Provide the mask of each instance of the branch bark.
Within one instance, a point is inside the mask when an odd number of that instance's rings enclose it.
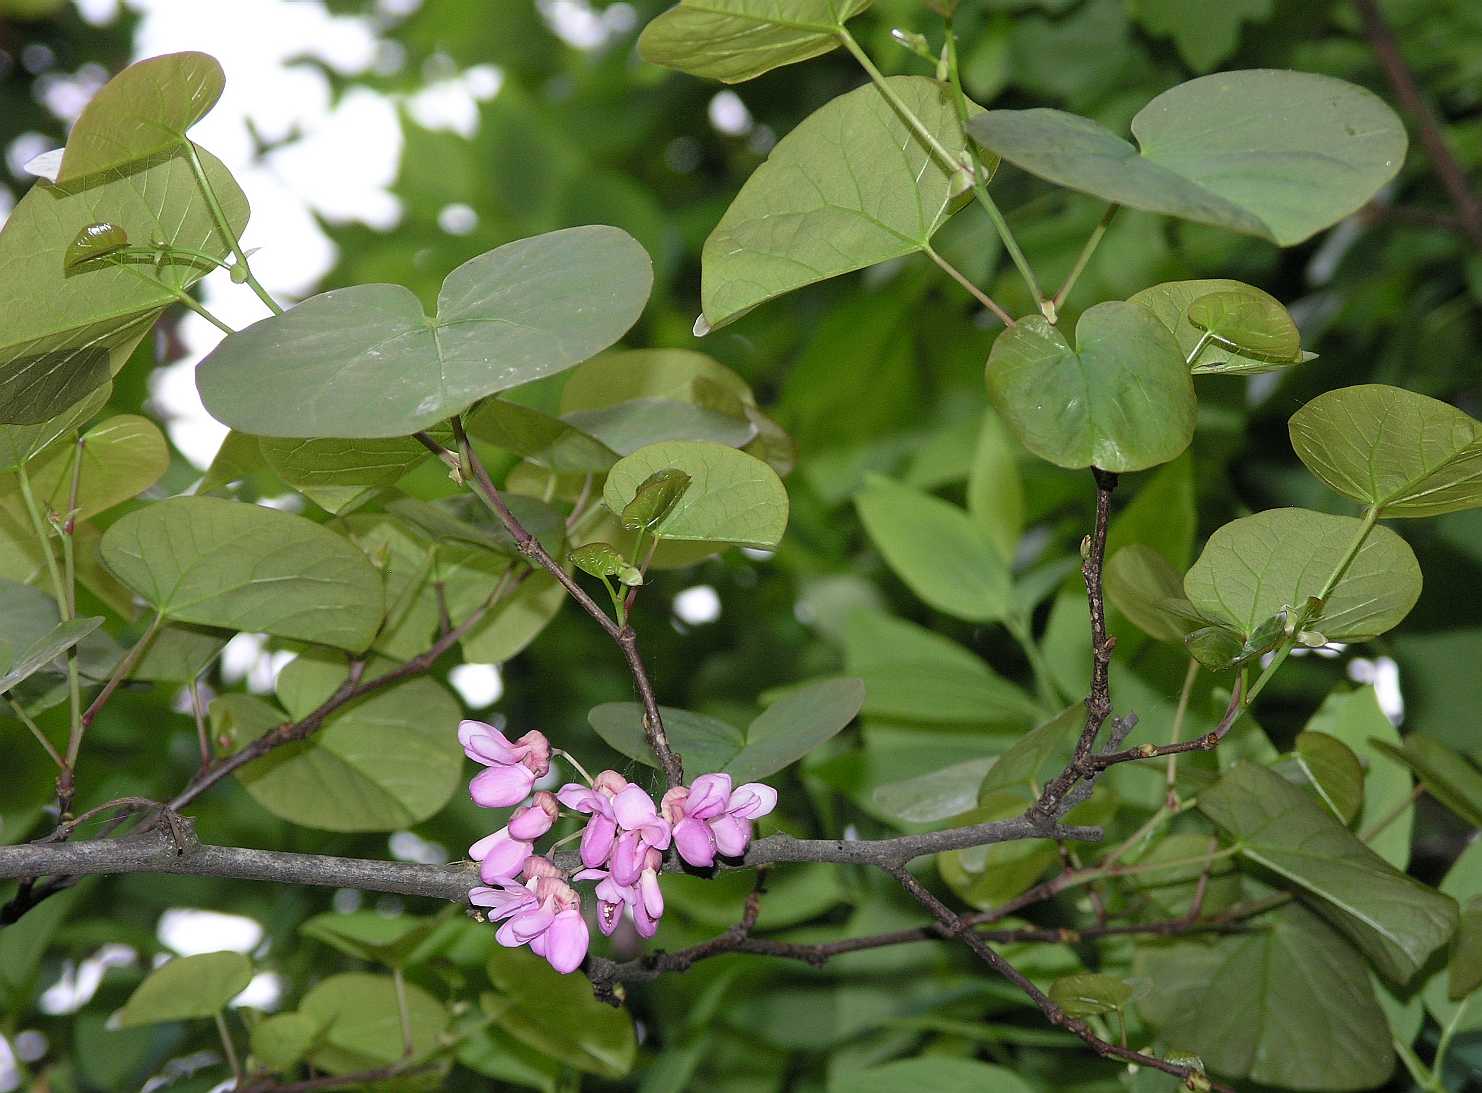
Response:
[[[1377,0],[1354,0],[1354,4],[1363,22],[1366,36],[1386,77],[1402,106],[1415,122],[1419,137],[1436,175],[1455,207],[1461,225],[1475,248],[1482,249],[1482,203],[1472,191],[1465,174],[1448,145],[1436,117],[1421,92],[1410,67],[1401,53],[1397,39],[1381,11]]]

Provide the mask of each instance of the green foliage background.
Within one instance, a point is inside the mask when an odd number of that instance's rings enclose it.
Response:
[[[997,332],[926,259],[917,256],[790,294],[696,343],[700,246],[775,137],[863,79],[843,52],[772,72],[739,88],[757,126],[745,137],[717,133],[706,112],[720,86],[642,64],[633,41],[662,3],[638,0],[635,31],[590,54],[562,44],[528,0],[429,0],[391,32],[407,53],[399,73],[355,78],[390,93],[414,90],[429,59],[500,66],[506,79],[471,141],[401,118],[407,145],[394,189],[406,212],[394,232],[328,225],[342,256],[322,288],[372,282],[404,283],[430,306],[448,269],[507,240],[596,221],[626,228],[655,259],[655,295],[628,345],[702,349],[737,371],[800,446],[787,539],[768,562],[734,551],[654,578],[634,614],[662,702],[746,725],[767,689],[843,670],[868,675],[847,621],[853,608],[876,606],[965,644],[1005,675],[1027,681],[1028,665],[1000,628],[964,622],[927,607],[894,575],[862,528],[853,500],[877,472],[964,503],[984,404],[982,366]],[[541,967],[486,972],[487,941],[449,929],[443,949],[409,973],[419,990],[472,1002],[454,1021],[470,1027],[511,1007],[538,1015],[492,1022],[468,1039],[444,1088],[575,1087],[558,1061],[585,1060],[583,1087],[734,1091],[947,1088],[953,1063],[976,1055],[1005,1064],[996,1089],[1120,1089],[1109,1069],[1045,1032],[1036,1014],[947,945],[913,945],[843,958],[818,971],[735,956],[629,991],[643,1034],[632,1071],[606,1053],[601,1022],[571,981],[535,991]],[[1356,513],[1301,468],[1287,440],[1287,417],[1322,390],[1388,382],[1481,412],[1482,261],[1415,140],[1404,171],[1376,206],[1294,249],[1146,214],[1120,214],[1066,308],[1126,297],[1156,281],[1234,276],[1288,304],[1319,359],[1273,376],[1202,380],[1198,430],[1186,464],[1193,504],[1164,471],[1128,477],[1118,502],[1136,505],[1160,473],[1165,496],[1128,515],[1141,540],[1182,555],[1231,518],[1279,505]],[[967,94],[987,107],[1058,106],[1119,130],[1152,95],[1211,68],[1288,67],[1339,76],[1393,99],[1346,1],[982,0],[958,13]],[[255,918],[268,932],[258,963],[282,975],[290,999],[366,967],[359,957],[299,936],[298,926],[331,907],[327,891],[190,878],[121,877],[87,882],[0,933],[0,1032],[43,1029],[52,1046],[41,1066],[52,1089],[133,1089],[170,1059],[216,1043],[205,1021],[109,1031],[103,1023],[140,981],[140,967],[112,970],[81,1014],[48,1018],[34,1009],[35,990],[109,940],[157,953],[156,922],[169,907],[215,908]],[[1425,575],[1425,592],[1404,625],[1356,652],[1398,663],[1405,729],[1482,760],[1474,687],[1482,635],[1482,509],[1403,525]],[[982,733],[878,709],[860,732],[822,745],[786,776],[784,827],[885,832],[871,795],[877,783],[982,755]],[[635,772],[588,728],[587,710],[631,695],[627,672],[589,619],[568,610],[505,669],[500,711],[513,727],[540,727],[563,747]],[[167,686],[125,689],[90,733],[80,808],[123,795],[165,796],[195,769],[196,737]],[[1384,7],[1465,171],[1482,171],[1482,8],[1449,0],[1404,0]],[[0,2],[0,144],[27,130],[65,136],[35,100],[37,78],[13,63],[24,45],[45,43],[65,70],[92,60],[115,72],[130,57],[130,17],[98,30],[63,6]],[[761,922],[813,940],[915,924],[920,912],[869,871],[811,865],[776,874]],[[1104,207],[1004,167],[993,188],[1045,284],[1060,282]],[[388,856],[386,837],[316,832],[278,820],[233,782],[195,808],[203,840],[370,858]],[[1021,456],[1024,517],[1048,559],[1071,557],[1092,516],[1085,476]],[[18,723],[0,718],[0,841],[18,842],[46,831],[49,767]],[[1260,723],[1285,751],[1312,714],[1352,700],[1332,691],[1342,660],[1294,659],[1266,693]],[[937,247],[1017,316],[1032,306],[980,209],[969,207],[942,231]],[[1132,626],[1114,621],[1130,663],[1113,682],[1116,705],[1166,723],[1182,680],[1183,658],[1138,643]],[[672,949],[734,922],[745,887],[675,880],[660,943]],[[1415,809],[1409,872],[1439,884],[1475,831],[1428,796]],[[921,70],[889,37],[891,27],[933,28],[936,19],[914,0],[880,0],[852,26],[887,73]],[[1039,610],[1053,671],[1074,692],[1087,671],[1081,640],[1063,606]],[[149,369],[172,354],[168,319],[114,383],[111,411],[145,410]],[[463,796],[412,830],[458,856],[489,824]],[[698,582],[715,587],[723,609],[717,622],[689,628],[672,615],[673,596]],[[1453,1043],[1446,1089],[1482,1083],[1482,1034],[1464,1031]],[[845,1073],[904,1055],[945,1069],[872,1086]],[[1076,965],[1068,947],[1045,946],[1019,954],[1025,971],[1051,976]],[[438,228],[438,211],[456,201],[476,210],[477,229],[460,237]],[[196,475],[175,452],[160,489],[179,493]],[[1423,1022],[1415,1042],[1428,1055],[1440,1029],[1414,1005],[1400,1022]],[[428,499],[451,491],[433,463],[410,486]],[[210,1089],[221,1077],[207,1071],[175,1080],[170,1089]],[[284,493],[269,474],[257,475],[245,496]],[[1411,1087],[1402,1069],[1387,1088]]]

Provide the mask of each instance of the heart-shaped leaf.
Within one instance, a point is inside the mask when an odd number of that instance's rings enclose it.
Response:
[[[1187,317],[1191,324],[1208,334],[1209,338],[1246,355],[1284,363],[1296,362],[1300,354],[1300,333],[1285,308],[1269,295],[1227,289],[1198,297],[1188,306]]]
[[[322,1041],[309,1057],[314,1066],[335,1076],[397,1064],[413,1065],[430,1057],[441,1045],[441,1037],[451,1018],[445,1006],[421,987],[407,982],[399,987],[390,976],[356,972],[332,976],[316,984],[301,1000],[299,1011],[323,1028]],[[409,1029],[412,1046],[411,1055],[403,1059],[403,1028]],[[398,998],[404,998],[404,1012]]]
[[[1185,594],[1197,610],[1209,619],[1229,625],[1244,638],[1250,638],[1265,621],[1282,610],[1301,607],[1320,592],[1362,527],[1358,519],[1289,508],[1269,510],[1233,521],[1216,530],[1184,580]],[[1383,526],[1374,526],[1328,599],[1319,617],[1308,621],[1332,641],[1364,641],[1398,625],[1414,605],[1422,588],[1421,571],[1412,551],[1402,538]]]
[[[361,651],[369,645],[383,617],[382,579],[363,554],[349,541],[302,517],[254,505],[203,497],[178,497],[132,511],[113,524],[102,537],[101,552],[105,564],[117,577],[169,619],[248,631],[258,631]]]
[[[1111,301],[1088,308],[1077,321],[1075,349],[1055,326],[1039,315],[1024,318],[998,336],[991,351],[986,372],[989,397],[1004,422],[1028,451],[1068,469],[1093,466],[1121,472],[1145,469],[1175,459],[1189,444],[1195,427],[1196,403],[1188,368],[1171,333],[1148,310],[1131,303]]]
[[[783,65],[805,60],[838,48],[843,23],[868,7],[871,0],[791,0],[783,5],[774,0],[684,0],[649,23],[639,39],[639,53],[648,62],[728,83],[740,83]]]
[[[1277,874],[1304,891],[1319,912],[1353,940],[1387,978],[1403,984],[1452,936],[1458,921],[1457,902],[1398,871],[1369,849],[1309,793],[1267,768],[1243,761],[1228,772],[1216,785],[1199,793],[1199,808],[1236,841],[1242,855]]]
[[[1249,931],[1219,938],[1138,945],[1136,971],[1158,985],[1135,1003],[1165,1041],[1197,1051],[1214,1073],[1289,1089],[1368,1089],[1383,1085],[1394,1069],[1394,1053],[1384,1015],[1375,999],[1366,962],[1341,936],[1301,905],[1287,905]]]
[[[119,226],[133,239],[155,241],[220,257],[229,253],[184,154],[145,160],[88,180],[60,185],[38,181],[17,205],[0,231],[0,306],[7,318],[0,336],[0,420],[30,425],[58,415],[116,374],[162,310],[211,269],[194,258],[160,262],[91,262],[71,272],[64,268],[63,255],[84,226],[105,220]],[[202,150],[204,170],[234,231],[240,235],[248,219],[247,201],[223,164]]]
[[[941,165],[912,133],[895,109],[873,85],[866,85],[835,99],[809,116],[775,146],[765,163],[752,174],[705,243],[702,256],[703,324],[714,330],[768,299],[818,281],[926,249],[937,230],[961,204],[960,171]],[[949,89],[923,76],[888,77],[890,87],[954,157],[964,150],[964,140]]]
[[[83,445],[60,441],[34,461],[29,472],[39,501],[60,515],[68,512],[72,499],[73,471],[77,471],[76,519],[83,520],[139,495],[159,480],[169,466],[168,444],[157,426],[147,419],[136,415],[115,415],[96,424],[82,435]]]
[[[1296,348],[1294,354],[1277,359],[1252,352],[1257,346],[1246,347],[1245,341],[1280,347],[1283,352],[1291,347],[1291,337],[1298,333],[1287,312],[1275,298],[1255,287],[1230,279],[1202,279],[1161,283],[1136,293],[1127,301],[1147,308],[1172,332],[1186,361],[1192,355],[1191,372],[1196,375],[1249,375],[1277,371],[1316,358],[1316,354]],[[1195,322],[1189,312],[1199,303],[1207,321],[1241,341],[1222,340],[1221,336],[1205,338],[1206,333],[1219,333]],[[1212,312],[1217,304],[1230,313],[1216,317]],[[1249,312],[1256,318],[1240,319]]]
[[[282,1072],[297,1066],[319,1041],[322,1030],[316,1019],[297,1012],[271,1014],[253,1026],[250,1031],[250,1045],[253,1056],[269,1069]]]
[[[1266,238],[1284,246],[1299,243],[1358,209],[1400,170],[1407,144],[1403,123],[1383,101],[1364,89],[1327,76],[1285,70],[1250,70],[1212,74],[1179,85],[1152,99],[1131,121],[1138,148],[1091,120],[1050,109],[992,110],[969,122],[969,132],[986,148],[1047,181],[1138,209],[1170,215]]]
[[[77,119],[69,135],[56,182],[66,182],[170,151],[185,140],[186,131],[212,109],[224,91],[225,77],[218,61],[202,52],[180,52],[147,59],[124,68],[93,96]]]
[[[690,476],[689,484],[651,531],[657,538],[735,544],[766,548],[776,548],[786,528],[789,506],[786,489],[774,470],[764,462],[738,450],[712,443],[675,441],[649,445],[620,460],[610,469],[604,488],[604,499],[611,512],[621,515],[636,496],[640,487],[658,472],[672,469]]]
[[[406,436],[461,412],[478,399],[567,369],[614,343],[635,323],[648,297],[653,275],[648,256],[632,237],[615,227],[589,226],[561,230],[507,244],[459,265],[443,282],[435,317],[428,317],[412,292],[398,285],[361,285],[325,292],[225,339],[197,368],[197,384],[208,410],[231,427],[262,436],[371,438]]]
[[[112,389],[111,382],[100,386],[53,417],[39,423],[26,425],[8,424],[0,426],[0,471],[11,471],[22,465],[41,452],[57,439],[81,427],[106,405]]]
[[[1294,450],[1313,474],[1340,493],[1380,508],[1385,517],[1416,517],[1437,515],[1482,505],[1482,422],[1443,402],[1407,390],[1379,384],[1366,384],[1326,392],[1307,403],[1290,419],[1289,430]]]

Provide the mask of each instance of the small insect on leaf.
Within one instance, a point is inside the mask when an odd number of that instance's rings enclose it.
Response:
[[[655,472],[639,485],[632,500],[622,509],[621,524],[627,530],[651,529],[661,522],[673,509],[692,481],[690,475],[676,468],[666,468]]]
[[[626,558],[613,546],[605,542],[594,542],[572,549],[569,555],[570,562],[584,572],[596,577],[604,577],[621,574],[626,568],[631,568]]]
[[[106,222],[99,222],[85,226],[67,247],[64,254],[64,269],[70,271],[84,263],[116,252],[127,247],[129,243],[126,231],[120,226]]]

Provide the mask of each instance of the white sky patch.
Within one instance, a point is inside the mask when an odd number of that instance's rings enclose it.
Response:
[[[388,850],[395,859],[430,865],[438,865],[447,864],[448,854],[446,847],[439,843],[428,841],[409,831],[397,831],[388,838]]]
[[[285,991],[285,982],[276,972],[263,971],[255,974],[246,988],[231,1000],[229,1005],[233,1007],[249,1007],[260,1010],[273,1011],[278,1008]]]
[[[266,634],[239,633],[228,641],[221,654],[221,671],[223,681],[229,685],[245,678],[247,690],[258,695],[273,692],[278,674],[298,655],[285,649],[266,653]]]
[[[253,919],[242,916],[189,908],[171,908],[162,914],[157,924],[156,935],[161,944],[184,956],[224,950],[248,953],[257,947],[264,935],[263,927]]]
[[[439,212],[437,220],[440,228],[446,233],[457,236],[467,235],[477,227],[478,219],[476,211],[470,206],[464,203],[452,203],[442,208]]]
[[[742,136],[749,132],[754,122],[750,112],[737,93],[730,90],[723,90],[714,95],[710,101],[707,112],[710,123],[718,132],[730,136]]]
[[[133,965],[138,959],[138,954],[132,947],[117,943],[108,943],[93,955],[75,966],[71,961],[65,961],[60,978],[44,991],[38,1001],[38,1010],[47,1015],[62,1015],[76,1012],[90,1000],[96,992],[106,970],[111,967]]]
[[[75,6],[83,20],[92,26],[104,26],[112,23],[118,18],[120,10],[119,0],[74,0]]]
[[[0,1034],[0,1093],[8,1093],[19,1088],[22,1078],[16,1057],[9,1042],[4,1036]]]
[[[1385,655],[1371,660],[1367,658],[1354,658],[1347,664],[1347,673],[1350,679],[1361,684],[1373,684],[1378,704],[1391,723],[1398,726],[1404,721],[1405,706],[1400,683],[1400,674],[1397,662]]]
[[[33,131],[28,131],[15,136],[7,147],[5,155],[6,165],[12,176],[24,178],[26,165],[37,156],[51,150],[53,142],[43,134]]]
[[[676,616],[687,625],[701,625],[715,622],[721,615],[721,602],[717,591],[710,585],[698,585],[685,589],[677,594],[673,602],[673,609]]]
[[[504,692],[503,677],[496,665],[469,663],[456,666],[449,673],[449,682],[458,693],[468,707],[476,710],[485,708],[497,702]]]

